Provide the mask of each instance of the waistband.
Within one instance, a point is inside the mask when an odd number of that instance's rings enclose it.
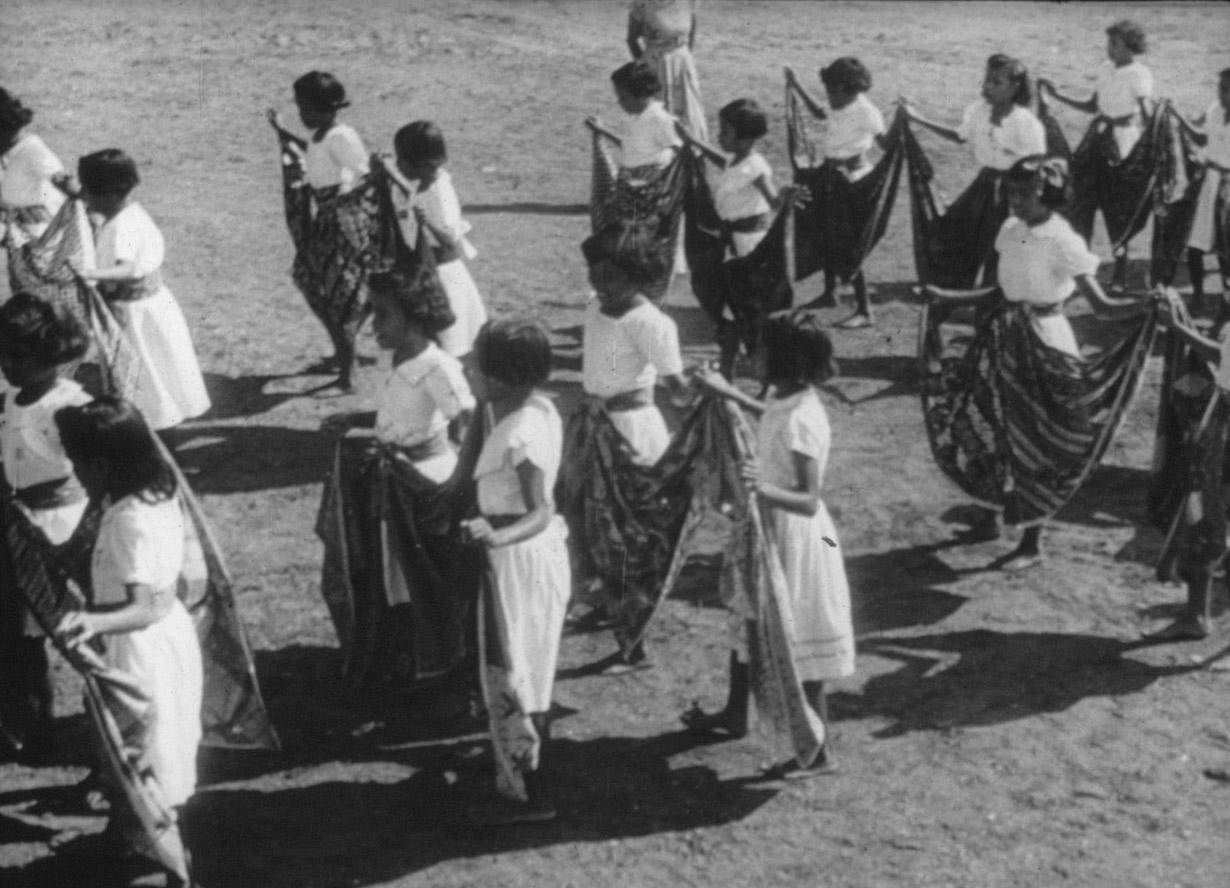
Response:
[[[766,230],[770,227],[769,213],[762,213],[756,215],[730,220],[720,220],[723,233],[753,233]]]
[[[502,529],[511,525],[524,518],[526,513],[520,514],[482,515],[483,518],[491,525],[493,529]]]
[[[824,165],[832,165],[843,171],[853,171],[859,169],[868,163],[864,154],[858,154],[845,158],[825,157]]]
[[[412,461],[417,462],[446,454],[450,449],[446,434],[442,432],[425,441],[410,446],[394,445],[396,450],[403,454]]]
[[[652,32],[644,35],[647,47],[656,50],[671,50],[687,46],[688,34]]]
[[[120,302],[137,301],[155,295],[163,286],[163,281],[160,270],[156,269],[143,277],[138,279],[126,281],[98,281],[97,286],[99,291],[107,300]]]
[[[77,503],[86,499],[86,492],[78,480],[73,475],[65,478],[57,479],[14,490],[14,497],[29,509],[36,510],[50,509]]]
[[[592,405],[604,409],[608,412],[626,412],[650,406],[654,403],[652,388],[645,388],[622,392],[606,399],[595,395],[586,395],[586,400]]]
[[[1035,317],[1041,317],[1059,315],[1063,313],[1063,302],[1056,302],[1047,304],[1031,303],[1022,303],[1021,307],[1024,312]]]

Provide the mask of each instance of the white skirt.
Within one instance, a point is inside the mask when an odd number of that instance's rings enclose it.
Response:
[[[1218,196],[1222,183],[1224,174],[1212,169],[1207,169],[1197,200],[1187,246],[1208,253],[1215,249],[1216,230],[1215,218]]]
[[[132,399],[153,430],[167,429],[209,410],[210,402],[196,357],[188,327],[179,305],[165,286],[151,296],[137,300],[113,302],[115,313],[137,354],[141,365]]]
[[[549,711],[565,615],[571,591],[571,572],[567,541],[567,529],[562,516],[556,515],[545,530],[527,541],[488,550],[496,581],[495,593],[508,640],[503,660],[510,687],[525,714]]]
[[[777,509],[772,510],[773,531],[789,590],[795,634],[794,648],[800,679],[806,681],[820,681],[852,675],[855,668],[855,651],[849,588],[836,529],[824,504],[820,502],[816,515],[809,517]]]
[[[1081,358],[1081,352],[1070,323],[1066,316],[1061,312],[1057,312],[1050,314],[1040,315],[1031,313],[1029,318],[1032,329],[1046,345],[1057,350],[1065,352],[1077,358]]]
[[[203,690],[203,672],[201,651],[191,617],[179,601],[175,599],[171,611],[159,622],[140,630],[106,636],[106,664],[132,676],[153,702],[154,708],[148,751],[151,766],[170,805],[182,805],[192,796],[196,785],[196,757],[202,734],[201,713]]]
[[[441,264],[437,268],[441,283],[456,321],[439,334],[439,345],[448,354],[455,357],[462,357],[470,352],[479,331],[488,318],[487,312],[479,292],[464,262],[459,259]]]
[[[651,404],[631,410],[611,411],[609,415],[615,428],[628,443],[636,455],[635,462],[641,465],[651,466],[655,464],[670,444],[670,434],[662,414],[656,405]]]

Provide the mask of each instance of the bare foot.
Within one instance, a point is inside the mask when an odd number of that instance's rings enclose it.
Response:
[[[747,733],[747,726],[744,720],[737,717],[725,709],[715,713],[707,713],[694,702],[691,707],[680,716],[680,720],[690,733],[712,733],[725,735],[735,739],[744,737]]]
[[[1018,551],[1007,557],[999,566],[1000,570],[1009,573],[1019,573],[1032,568],[1042,563],[1044,556],[1041,552],[1031,551]]]
[[[867,314],[856,313],[841,321],[837,322],[834,326],[841,329],[861,329],[870,327],[874,325],[874,320]]]
[[[1207,638],[1209,631],[1207,623],[1204,619],[1194,616],[1183,616],[1157,632],[1144,634],[1146,639],[1162,642],[1173,641],[1197,641]]]

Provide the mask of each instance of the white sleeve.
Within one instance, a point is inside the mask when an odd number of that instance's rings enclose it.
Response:
[[[830,432],[825,415],[797,409],[791,412],[787,425],[788,446],[791,451],[818,461],[826,448]]]
[[[1069,228],[1061,237],[1057,237],[1053,242],[1054,247],[1051,253],[1055,269],[1063,275],[1072,277],[1095,274],[1100,264],[1099,257],[1090,251],[1082,238]]]
[[[1011,216],[1002,223],[995,240],[994,245],[995,250],[1000,253],[1004,252],[1005,247],[1011,239],[1013,229],[1020,223],[1016,217]]]
[[[981,102],[974,102],[967,106],[963,114],[962,120],[956,130],[957,134],[965,141],[969,141],[971,133],[973,128],[974,118],[980,106]]]
[[[450,177],[440,176],[426,192],[422,194],[420,205],[431,224],[445,233],[450,241],[449,246],[457,243],[471,230],[471,226],[463,220],[459,202]]]
[[[355,181],[369,172],[369,161],[368,154],[362,141],[357,132],[349,126],[339,126],[330,132],[328,138],[328,149],[329,155],[339,172],[339,178],[344,190],[353,185]]]
[[[1018,159],[1025,157],[1046,153],[1046,140],[1045,129],[1039,119],[1031,112],[1026,109],[1022,109],[1023,113],[1019,112],[1015,115],[1017,123],[1014,129],[1011,149]]]
[[[658,311],[653,323],[645,325],[642,329],[641,343],[647,359],[657,370],[662,377],[683,374],[683,364],[677,328],[673,319]]]
[[[475,406],[475,399],[467,383],[460,366],[452,362],[441,362],[428,376],[425,382],[429,394],[443,415],[450,421],[466,410],[473,410]]]
[[[1132,79],[1133,94],[1135,99],[1150,98],[1153,94],[1153,77],[1151,71],[1142,64],[1136,70]]]
[[[885,122],[882,111],[869,101],[864,106],[864,114],[863,127],[866,134],[873,136],[884,134],[886,130]]]

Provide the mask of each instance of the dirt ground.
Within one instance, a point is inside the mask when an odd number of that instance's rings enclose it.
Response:
[[[669,603],[651,638],[658,668],[611,680],[586,668],[613,648],[606,634],[566,638],[557,691],[560,718],[546,771],[562,816],[554,823],[486,831],[468,825],[464,806],[490,791],[489,762],[481,742],[425,743],[477,731],[460,686],[395,701],[359,699],[339,685],[335,637],[318,592],[320,548],[312,530],[329,448],[317,425],[326,414],[364,406],[388,359],[366,366],[356,395],[307,394],[324,379],[299,373],[326,351],[326,339],[291,283],[275,144],[262,115],[272,104],[292,119],[291,80],[312,67],[335,72],[354,101],[344,115],[375,148],[388,149],[395,128],[417,117],[440,122],[480,256],[470,267],[494,314],[532,314],[556,332],[561,402],[575,398],[585,274],[577,243],[587,232],[589,156],[583,116],[615,113],[607,76],[624,59],[622,2],[246,2],[5,0],[0,35],[0,82],[37,109],[35,128],[68,164],[87,151],[118,144],[136,154],[144,182],[137,193],[168,237],[167,279],[187,314],[216,407],[186,429],[180,455],[227,551],[269,705],[287,747],[282,755],[202,752],[202,783],[185,825],[206,888],[342,886],[1105,886],[1222,886],[1230,884],[1230,726],[1224,632],[1204,643],[1139,648],[1138,635],[1172,614],[1183,592],[1152,577],[1160,536],[1143,522],[1161,363],[1157,357],[1106,463],[1048,533],[1050,559],[1033,573],[1009,577],[983,568],[1013,542],[954,546],[967,500],[938,473],[928,450],[913,380],[917,321],[906,195],[867,271],[878,292],[878,326],[835,336],[843,373],[828,403],[836,441],[824,492],[846,545],[860,643],[858,673],[832,695],[838,775],[792,785],[756,781],[766,751],[754,740],[704,745],[680,731],[677,715],[695,699],[713,705],[725,691],[723,615],[701,591]],[[1147,28],[1158,92],[1192,115],[1213,100],[1230,30],[1227,6],[1194,4],[716,3],[703,5],[696,54],[711,121],[726,100],[753,95],[772,112],[765,153],[785,178],[782,63],[819,91],[815,69],[842,54],[860,55],[875,76],[871,98],[884,110],[903,91],[934,116],[954,122],[978,93],[985,56],[1003,50],[1078,94],[1090,89],[1109,22],[1127,10]],[[61,761],[51,768],[0,765],[0,884],[95,886],[52,850],[104,825],[65,788],[84,775],[85,729],[72,676],[59,664]],[[690,357],[713,356],[707,329],[683,277],[669,297]],[[952,196],[972,175],[966,152],[923,136]],[[1075,138],[1087,119],[1070,111],[1061,119]],[[1078,335],[1094,335],[1081,304]]]

